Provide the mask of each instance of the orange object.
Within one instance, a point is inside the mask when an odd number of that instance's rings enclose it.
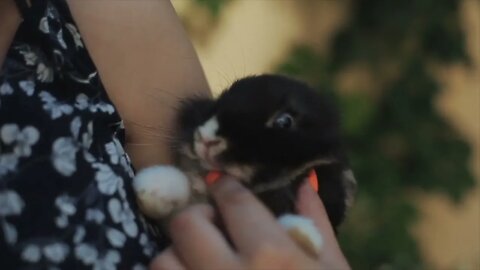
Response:
[[[211,185],[215,183],[221,176],[222,175],[220,171],[211,171],[206,175],[205,180],[207,184],[207,185]]]
[[[206,175],[205,180],[207,184],[207,185],[211,185],[215,183],[222,175],[223,174],[219,171],[211,171]],[[317,192],[318,192],[319,188],[319,184],[317,175],[314,169],[312,169],[309,174],[308,176],[308,180],[312,188]]]
[[[311,186],[317,193],[319,189],[319,184],[317,175],[314,169],[312,169],[309,174],[308,179]]]

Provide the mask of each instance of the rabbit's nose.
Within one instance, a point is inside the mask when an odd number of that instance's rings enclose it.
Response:
[[[202,135],[202,134],[201,130],[197,129],[194,134],[194,140],[203,144],[207,147],[210,147],[218,145],[223,141],[221,139],[217,137],[213,137]]]
[[[196,140],[203,143],[207,146],[213,146],[219,143],[220,141],[218,135],[217,137],[217,132],[219,128],[219,124],[217,118],[214,116],[208,120],[196,129],[194,136],[195,140]]]
[[[203,143],[208,147],[210,147],[218,145],[222,142],[221,141],[220,139],[215,139],[213,140],[204,140]]]

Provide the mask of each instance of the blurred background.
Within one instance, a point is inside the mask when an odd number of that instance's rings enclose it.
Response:
[[[480,68],[480,0],[241,0],[172,0],[196,48],[212,89],[217,94],[236,79],[246,75],[270,72],[284,73],[307,81],[321,91],[331,94],[341,107],[344,131],[350,150],[350,159],[360,187],[356,203],[340,232],[341,245],[354,269],[480,269]]]

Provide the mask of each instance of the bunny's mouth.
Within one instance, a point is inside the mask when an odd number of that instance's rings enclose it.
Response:
[[[225,162],[219,157],[227,151],[227,147],[226,142],[222,141],[222,143],[213,145],[209,145],[204,143],[200,141],[195,141],[190,149],[192,158],[194,158],[205,170],[210,171],[217,171],[222,173],[222,175],[229,175],[241,181],[249,182],[251,178],[255,171],[255,169],[250,165]]]
[[[211,170],[220,170],[221,168],[221,164],[218,160],[218,154],[214,154],[215,150],[208,147],[197,146],[195,147],[194,147],[196,155],[198,156],[202,166],[206,169]]]
[[[213,116],[194,131],[193,138],[193,142],[192,146],[194,154],[198,157],[200,161],[202,166],[209,170],[217,170],[221,168],[218,156],[227,149],[227,143],[226,139],[216,134],[219,128],[219,124],[216,116]]]
[[[195,140],[192,146],[194,155],[196,155],[200,163],[205,169],[210,170],[218,170],[222,169],[223,165],[219,157],[227,148],[225,140],[218,140],[213,142],[204,140]]]

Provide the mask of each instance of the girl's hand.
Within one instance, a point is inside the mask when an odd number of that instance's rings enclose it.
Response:
[[[307,184],[302,186],[299,192],[298,213],[313,219],[325,240],[324,247],[318,259],[314,259],[305,254],[287,234],[267,208],[239,183],[232,179],[223,179],[212,187],[211,193],[218,206],[221,215],[226,228],[236,249],[232,248],[222,233],[213,223],[214,212],[212,207],[208,205],[198,205],[189,207],[173,218],[170,224],[170,233],[173,243],[171,247],[156,257],[151,264],[151,269],[166,269],[170,270],[181,269],[350,269],[338,245],[324,208],[318,196]]]

